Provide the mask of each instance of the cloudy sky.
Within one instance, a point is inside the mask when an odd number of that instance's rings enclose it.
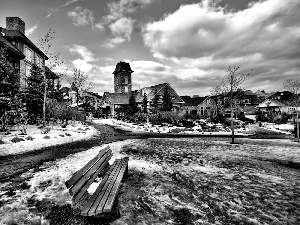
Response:
[[[263,1],[239,0],[205,0],[201,1],[191,0],[53,0],[0,0],[0,26],[5,28],[5,17],[10,16],[19,16],[26,24],[26,33],[29,39],[35,43],[51,28],[56,31],[56,37],[52,51],[61,52],[63,57],[67,59],[65,67],[71,72],[74,67],[79,68],[87,74],[94,85],[93,91],[101,94],[105,91],[113,92],[113,73],[116,63],[122,60],[129,62],[133,70],[133,89],[168,82],[181,95],[197,95],[204,96],[210,93],[210,89],[218,83],[218,78],[226,76],[227,66],[240,66],[240,72],[245,73],[253,69],[253,73],[250,79],[244,84],[245,88],[255,91],[259,89],[270,92],[283,89],[283,83],[288,79],[300,79],[300,0],[267,0]]]

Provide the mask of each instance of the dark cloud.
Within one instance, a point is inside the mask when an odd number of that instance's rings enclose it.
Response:
[[[214,6],[209,0],[204,0],[202,3],[182,6],[176,12],[167,15],[159,21],[148,23],[143,29],[144,45],[148,47],[155,57],[161,60],[170,60],[182,66],[182,70],[190,71],[193,67],[198,74],[194,73],[192,79],[197,85],[200,78],[204,84],[218,83],[217,77],[226,75],[225,70],[230,66],[241,66],[240,72],[247,72],[254,68],[253,75],[247,85],[266,87],[271,90],[282,89],[282,83],[289,78],[294,78],[297,73],[300,74],[300,1],[296,0],[270,0],[254,2],[245,7],[245,5],[238,11],[226,10],[218,5],[219,7]],[[186,87],[194,87],[194,83],[183,79],[182,83]],[[212,82],[206,82],[212,78]],[[199,87],[204,87],[200,83]]]

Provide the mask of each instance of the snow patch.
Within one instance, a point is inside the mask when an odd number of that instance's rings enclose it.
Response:
[[[16,136],[16,132],[14,132],[10,135],[0,135],[1,140],[5,142],[5,144],[0,145],[0,156],[20,154],[27,152],[33,151],[42,148],[72,142],[80,140],[85,140],[90,138],[98,133],[98,132],[94,127],[81,124],[75,124],[73,125],[68,125],[67,128],[61,128],[56,126],[46,134],[41,134],[41,130],[35,127],[30,127],[27,132],[27,135],[21,137],[24,141],[13,143],[10,140]],[[26,140],[26,136],[31,136],[35,139],[31,140]],[[49,139],[45,139],[44,136],[49,136]],[[66,135],[67,132],[70,136]]]

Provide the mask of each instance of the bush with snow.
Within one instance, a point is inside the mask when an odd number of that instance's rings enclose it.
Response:
[[[32,136],[28,136],[24,139],[29,140],[33,140],[34,138]]]
[[[14,137],[11,141],[11,142],[15,143],[23,141],[26,141],[23,139],[18,137]]]

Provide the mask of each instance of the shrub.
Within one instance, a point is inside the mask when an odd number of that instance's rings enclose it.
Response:
[[[5,144],[1,139],[0,140],[0,144]]]
[[[33,140],[34,138],[32,136],[28,136],[24,139],[29,140]]]
[[[50,132],[51,128],[49,127],[44,127],[46,128],[42,128],[41,131],[42,134],[46,134]]]
[[[62,134],[58,135],[61,137],[65,137],[66,136]]]
[[[47,135],[42,138],[46,139],[50,139],[50,136]]]
[[[183,131],[183,129],[175,128],[176,129],[172,129],[171,132],[172,133],[179,133]]]
[[[15,143],[23,141],[26,141],[23,139],[18,137],[14,137],[11,141],[11,142]]]
[[[66,128],[67,124],[68,123],[62,123],[61,127],[64,128]]]
[[[64,134],[67,136],[71,136],[71,134],[67,133]]]

